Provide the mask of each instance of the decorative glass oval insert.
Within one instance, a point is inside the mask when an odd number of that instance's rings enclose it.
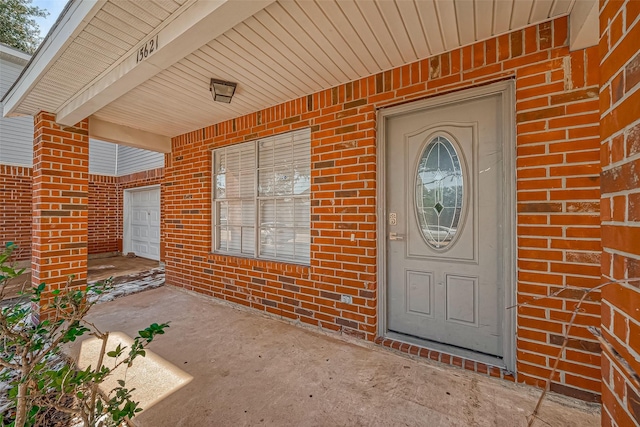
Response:
[[[415,204],[418,223],[425,241],[429,246],[435,249],[442,249],[451,244],[456,234],[462,211],[463,203],[463,174],[458,154],[452,143],[445,136],[437,136],[428,143],[419,160],[416,176],[415,195]]]

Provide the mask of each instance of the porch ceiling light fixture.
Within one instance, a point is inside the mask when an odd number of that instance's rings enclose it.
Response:
[[[212,78],[210,85],[210,91],[212,92],[213,100],[219,102],[230,103],[235,92],[236,87],[238,83],[229,82]]]

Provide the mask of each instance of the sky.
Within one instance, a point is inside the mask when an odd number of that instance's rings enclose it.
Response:
[[[45,18],[37,18],[35,19],[38,24],[40,28],[40,34],[43,39],[47,34],[52,25],[53,25],[62,11],[67,2],[66,0],[32,0],[32,5],[48,11],[49,15]]]

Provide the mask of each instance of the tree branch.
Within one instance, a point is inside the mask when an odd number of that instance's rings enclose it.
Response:
[[[546,382],[546,385],[528,421],[528,427],[532,427],[539,414],[541,406],[547,393],[550,391],[551,384],[556,373],[560,361],[569,341],[569,333],[575,322],[575,320],[582,304],[589,294],[600,290],[610,284],[620,283],[620,281],[610,281],[591,288],[583,288],[570,286],[566,286],[547,296],[539,297],[532,300],[509,307],[509,309],[528,305],[533,305],[535,302],[556,296],[564,290],[569,289],[579,290],[584,292],[572,312],[572,315],[565,332],[563,336],[563,342],[554,363],[550,374]],[[640,278],[631,278],[624,280],[625,283],[640,281]]]

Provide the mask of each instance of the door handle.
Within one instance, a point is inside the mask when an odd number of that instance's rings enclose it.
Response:
[[[389,235],[389,240],[404,240],[404,235],[393,232],[390,232]]]

